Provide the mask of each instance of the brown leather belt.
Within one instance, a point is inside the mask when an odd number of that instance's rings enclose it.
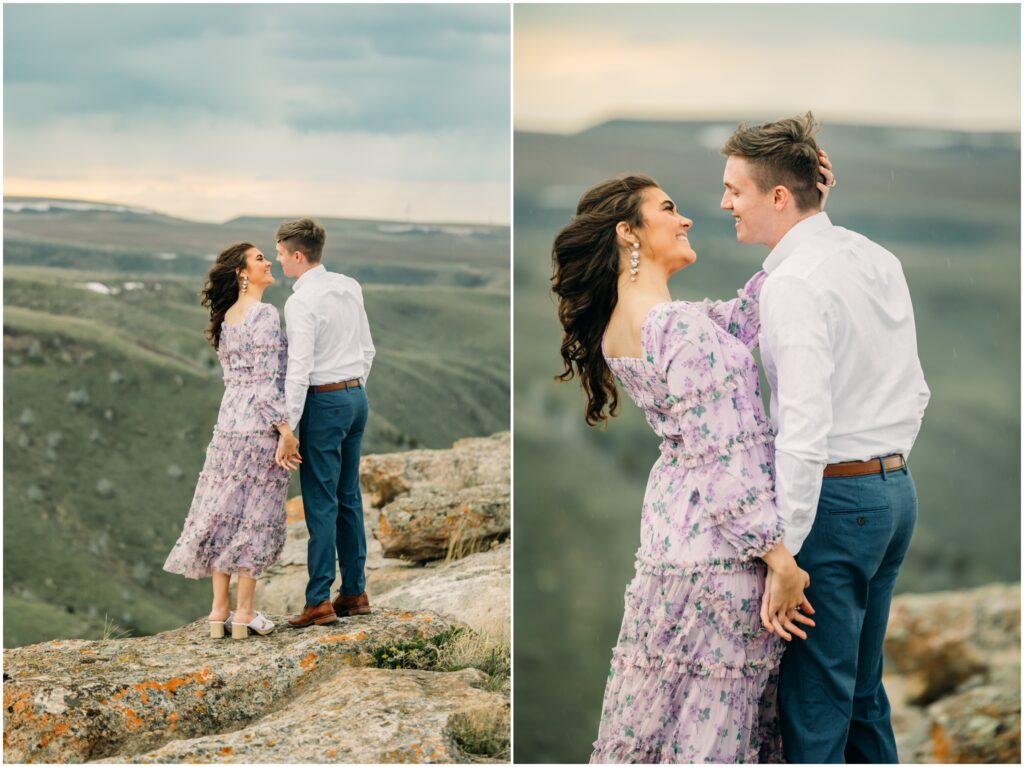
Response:
[[[357,378],[340,382],[323,385],[312,386],[308,387],[313,391],[319,393],[332,391],[341,389],[356,388],[361,386],[361,380]]]
[[[905,467],[905,462],[901,454],[894,454],[883,458],[875,458],[864,461],[845,462],[829,464],[825,467],[823,476],[827,478],[836,477],[848,477],[877,474],[882,472],[882,463],[884,462],[886,472],[899,470]]]

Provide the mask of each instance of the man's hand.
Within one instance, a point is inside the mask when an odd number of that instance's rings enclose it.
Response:
[[[290,471],[294,471],[302,461],[301,457],[298,453],[299,441],[292,431],[289,429],[280,434],[275,456],[275,463],[279,466]]]

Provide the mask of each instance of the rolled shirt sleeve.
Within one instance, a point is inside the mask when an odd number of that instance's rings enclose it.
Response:
[[[821,489],[823,471],[828,462],[827,438],[833,422],[832,395],[832,376],[835,369],[832,332],[825,304],[812,285],[799,277],[778,275],[766,284],[762,292],[760,309],[766,332],[762,334],[762,346],[770,346],[777,375],[775,423],[776,429],[776,501],[784,532],[784,542],[788,550],[795,555],[809,534],[814,521]]]
[[[285,317],[288,333],[288,358],[285,382],[285,391],[288,421],[293,431],[297,429],[302,415],[314,360],[315,324],[315,317],[308,307],[290,298],[285,305]]]

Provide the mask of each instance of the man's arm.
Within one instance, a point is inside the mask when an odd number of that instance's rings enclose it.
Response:
[[[286,330],[288,338],[288,360],[285,386],[286,404],[289,424],[293,430],[297,429],[302,415],[312,369],[315,337],[315,318],[309,308],[295,300],[290,299],[285,305]]]
[[[826,307],[811,285],[796,277],[778,275],[764,286],[761,303],[763,343],[770,346],[776,370],[777,386],[775,393],[777,412],[772,414],[776,427],[776,500],[784,531],[784,542],[789,551],[796,555],[810,531],[816,514],[824,466],[828,463],[827,436],[832,424],[831,378],[834,370],[833,343]]]

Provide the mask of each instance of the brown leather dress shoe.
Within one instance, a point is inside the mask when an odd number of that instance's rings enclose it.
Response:
[[[289,619],[288,624],[293,627],[300,628],[315,624],[320,625],[333,623],[337,621],[337,617],[330,601],[327,599],[317,605],[305,605],[303,612]]]
[[[339,594],[332,603],[334,611],[338,617],[347,617],[355,615],[371,613],[370,607],[367,594],[364,590],[361,594],[354,596]]]

